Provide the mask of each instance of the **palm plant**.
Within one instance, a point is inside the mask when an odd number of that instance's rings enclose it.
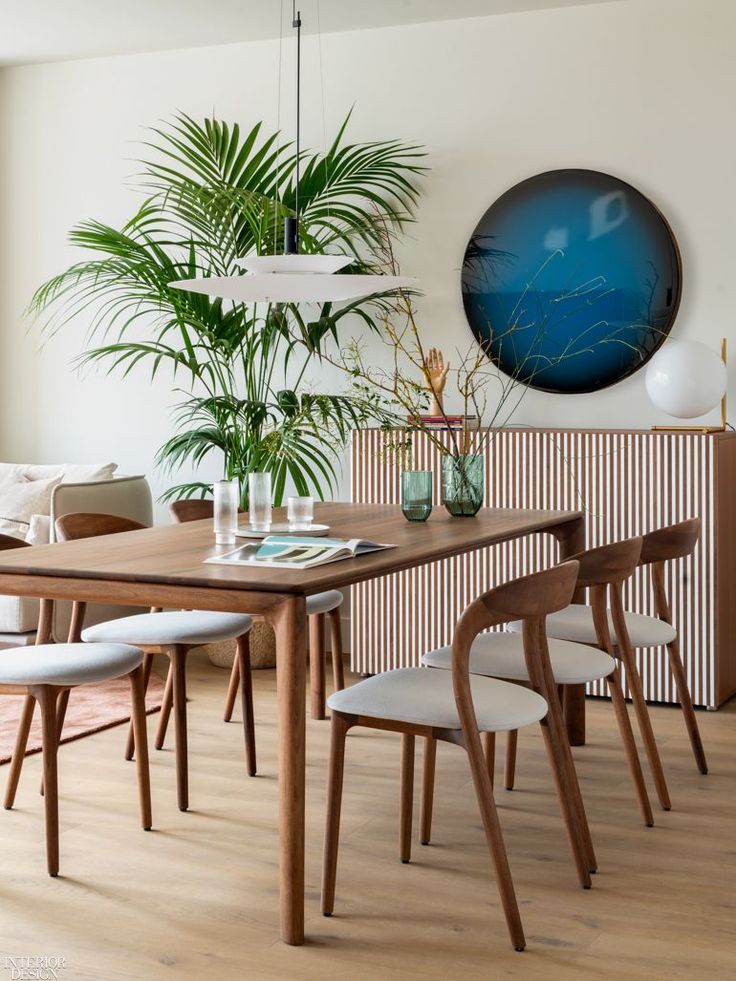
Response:
[[[356,315],[370,329],[375,329],[386,298],[378,294],[336,307],[322,303],[311,318],[297,304],[238,304],[171,288],[174,281],[211,275],[230,276],[240,272],[234,260],[250,253],[280,253],[283,218],[294,214],[296,156],[290,144],[281,144],[277,132],[264,137],[260,123],[247,132],[211,117],[200,122],[180,113],[170,124],[152,130],[135,184],[144,201],[122,229],[95,220],[80,222],[70,233],[71,244],[92,254],[42,285],[31,300],[30,313],[43,318],[43,330],[54,333],[79,316],[88,318],[87,348],[79,361],[127,374],[146,365],[153,379],[167,367],[180,401],[174,415],[174,435],[158,449],[157,464],[172,469],[188,464],[197,467],[214,454],[222,454],[224,476],[240,478],[244,505],[249,471],[268,471],[272,474],[275,504],[281,503],[289,477],[298,493],[324,497],[335,491],[339,454],[352,428],[374,421],[386,422],[387,408],[356,392],[323,393],[310,390],[307,371]],[[344,141],[349,115],[326,153],[301,153],[299,235],[303,252],[343,251],[353,258],[345,272],[374,272],[387,224],[396,235],[411,221],[417,201],[422,149],[396,141],[351,144]],[[211,487],[197,480],[171,487],[163,497],[205,495]]]

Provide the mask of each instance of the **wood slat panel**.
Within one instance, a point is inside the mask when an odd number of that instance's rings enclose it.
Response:
[[[586,511],[586,540],[591,547],[696,516],[703,521],[703,537],[694,555],[672,565],[668,572],[668,587],[690,687],[697,705],[714,706],[726,695],[715,692],[715,645],[716,547],[714,502],[716,441],[723,436],[703,433],[507,429],[499,432],[485,453],[486,505],[492,507]],[[556,545],[550,536],[536,535],[433,564],[423,569],[356,586],[353,591],[352,662],[355,671],[371,673],[389,668],[416,665],[424,651],[450,643],[453,626],[464,606],[481,592],[502,581],[543,567],[556,560]],[[388,448],[389,436],[377,429],[354,433],[352,500],[369,503],[399,503],[400,467]],[[654,701],[677,701],[664,650],[637,652],[647,698]],[[424,435],[413,434],[415,468],[434,470],[435,503],[440,501],[440,453]],[[625,591],[626,608],[649,615],[653,612],[653,597],[646,572],[638,572]],[[589,694],[605,694],[601,685],[592,685]],[[448,445],[450,435],[439,434]]]

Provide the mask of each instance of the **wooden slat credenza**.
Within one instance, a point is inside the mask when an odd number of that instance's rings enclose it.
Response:
[[[694,703],[715,709],[736,691],[736,433],[508,428],[498,432],[485,452],[486,506],[585,510],[587,542],[591,547],[696,516],[704,523],[701,541],[694,555],[670,568],[668,588]],[[547,536],[535,536],[352,587],[351,651],[353,669],[369,673],[418,664],[422,652],[450,642],[456,617],[470,600],[495,584],[555,562],[555,543]],[[352,446],[352,501],[370,503],[399,503],[400,463],[388,446],[392,437],[379,429],[355,431]],[[665,649],[638,653],[647,698],[652,701],[676,702]],[[440,507],[440,452],[422,434],[413,434],[413,467],[433,470],[435,475],[435,507]],[[653,602],[647,575],[638,573],[627,589],[626,605],[629,610],[652,614]],[[589,694],[605,694],[601,685],[590,685]]]

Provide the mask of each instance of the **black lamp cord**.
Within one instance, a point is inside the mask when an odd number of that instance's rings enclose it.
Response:
[[[296,93],[296,139],[295,186],[294,217],[285,218],[284,243],[284,254],[298,254],[299,248],[299,234],[298,230],[299,210],[300,160],[300,86],[301,64],[301,29],[302,23],[300,11],[296,11],[296,0],[293,0],[292,19],[292,27],[296,29],[297,33]]]

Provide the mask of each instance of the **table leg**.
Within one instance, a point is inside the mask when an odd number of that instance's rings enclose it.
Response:
[[[565,685],[564,690],[563,710],[570,746],[580,746],[586,743],[585,685]],[[586,549],[584,519],[580,517],[557,530],[556,534],[560,547],[560,561]],[[577,590],[573,602],[580,603],[584,601],[583,590]]]
[[[304,893],[305,835],[306,649],[307,616],[304,597],[292,597],[280,604],[270,616],[276,634],[279,748],[280,847],[280,888],[281,934],[284,943],[300,946],[304,941]]]

